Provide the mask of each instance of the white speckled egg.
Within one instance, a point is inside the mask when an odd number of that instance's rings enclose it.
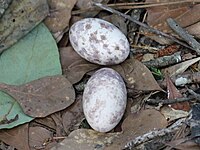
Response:
[[[72,25],[69,32],[69,38],[72,46],[77,53],[82,57],[90,62],[102,65],[109,65],[118,64],[122,62],[128,57],[130,50],[129,42],[128,41],[126,37],[117,27],[110,23],[101,19],[95,18],[87,18],[79,21]]]
[[[95,130],[101,132],[107,132],[111,130],[118,124],[122,117],[124,113],[126,107],[127,99],[127,93],[125,84],[122,78],[115,70],[108,68],[102,68],[94,73],[89,80],[84,90],[83,97],[83,109],[86,119],[91,127]]]

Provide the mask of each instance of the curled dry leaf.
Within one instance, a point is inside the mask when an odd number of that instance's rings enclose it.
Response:
[[[168,99],[171,99],[182,98],[183,96],[180,92],[175,86],[169,76],[167,76],[166,79],[167,89]],[[189,102],[183,102],[179,103],[171,104],[172,108],[176,109],[177,110],[189,111],[190,110],[190,106]]]
[[[29,150],[28,133],[28,124],[24,124],[24,125],[19,126],[12,129],[6,130],[5,129],[0,131],[0,140],[7,144],[12,146],[19,150]]]
[[[57,142],[49,143],[53,137],[52,138],[53,134],[53,133],[46,129],[42,127],[38,127],[40,126],[36,127],[30,127],[29,130],[29,145],[31,150],[40,149],[49,149],[55,145],[56,143]]]
[[[63,30],[69,27],[69,21],[71,17],[71,11],[76,3],[78,1],[76,0],[48,0],[48,3],[50,7],[50,15],[45,19],[45,23],[50,30],[51,32],[55,33]]]
[[[48,5],[46,0],[13,0],[9,7],[5,12],[1,19],[0,20],[0,53],[4,50],[8,48],[18,41],[18,40],[24,36],[29,32],[37,25],[47,16],[49,12]]]
[[[61,75],[57,75],[57,76],[48,77],[44,77],[42,78],[19,86],[15,85],[0,84],[0,90],[1,90],[7,93],[17,100],[21,106],[25,114],[26,114],[33,117],[44,117],[48,115],[63,109],[69,106],[74,102],[75,96],[75,92],[71,84],[65,77]]]
[[[95,64],[93,64],[87,61],[82,58],[74,51],[72,47],[68,47],[60,49],[60,55],[61,61],[63,72],[67,79],[73,84],[79,82],[86,73],[95,69],[99,68],[99,66]]]
[[[200,60],[200,57],[196,58],[183,62],[169,67],[162,70],[162,71],[165,76],[167,75],[171,77],[171,76],[175,76],[184,72],[188,67],[197,62]]]

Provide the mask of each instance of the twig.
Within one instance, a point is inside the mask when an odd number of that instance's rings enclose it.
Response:
[[[104,5],[103,4],[92,1],[92,4],[101,8],[110,12],[118,15],[124,17],[124,18],[129,20],[145,28],[150,32],[160,35],[174,41],[175,42],[181,45],[190,49],[194,50],[193,48],[182,42],[177,39],[176,38],[165,33],[151,27],[146,24],[143,23],[139,21],[134,19],[130,16],[122,13],[116,10]]]
[[[165,67],[171,65],[176,64],[182,61],[182,59],[180,55],[180,52],[176,52],[178,53],[175,53],[169,56],[165,56],[157,58],[156,59],[144,62],[142,62],[145,66],[150,67],[154,67],[158,68]]]
[[[149,104],[155,104],[153,105],[157,104],[161,104],[165,105],[177,103],[188,101],[194,100],[196,98],[194,96],[190,96],[190,97],[179,98],[175,99],[165,99],[161,100],[155,99],[149,99],[145,102]]]
[[[200,43],[198,42],[188,33],[173,19],[172,18],[168,18],[167,21],[168,24],[175,33],[176,33],[184,40],[192,47],[193,47],[195,51],[199,54],[200,54]]]
[[[184,118],[180,119],[170,126],[170,127],[154,131],[151,131],[143,135],[136,138],[129,142],[125,145],[125,149],[124,150],[132,149],[142,143],[144,143],[155,138],[161,137],[167,134],[176,132],[185,122],[186,120],[187,119]]]

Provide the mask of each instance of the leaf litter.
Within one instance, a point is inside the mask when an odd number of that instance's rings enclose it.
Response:
[[[41,3],[45,3],[44,7],[49,6],[49,14],[47,17],[47,9],[39,10],[38,17],[34,15],[35,11],[31,12],[25,10],[24,15],[32,15],[33,19],[32,26],[28,26],[27,21],[31,21],[31,17],[23,20],[20,11],[26,3],[32,2],[27,0],[22,0],[19,6],[12,8],[17,10],[20,14],[15,16],[16,23],[11,24],[9,30],[5,32],[6,23],[2,29],[3,36],[8,33],[8,38],[13,39],[6,45],[10,46],[15,44],[0,55],[0,67],[2,71],[0,73],[0,98],[4,99],[0,106],[0,127],[1,129],[0,140],[9,145],[21,150],[36,149],[77,149],[103,149],[107,150],[124,149],[145,149],[160,149],[172,147],[175,148],[185,149],[197,148],[196,142],[198,142],[198,136],[195,135],[196,141],[190,140],[186,142],[188,134],[183,134],[180,137],[176,135],[181,128],[181,119],[190,122],[188,111],[195,108],[189,106],[196,102],[195,98],[191,101],[179,103],[179,99],[190,96],[187,92],[187,88],[183,86],[176,87],[170,78],[183,75],[185,72],[192,77],[193,73],[198,73],[199,69],[199,59],[197,55],[194,51],[190,52],[191,48],[179,43],[176,51],[181,59],[178,64],[167,62],[159,68],[152,68],[139,61],[151,55],[152,63],[157,57],[161,58],[166,56],[173,57],[173,53],[171,49],[167,48],[172,46],[173,40],[169,42],[165,39],[161,38],[158,32],[152,36],[148,36],[149,33],[143,35],[141,28],[137,24],[132,31],[129,24],[133,22],[127,20],[126,16],[119,16],[118,12],[109,13],[104,9],[105,4],[111,8],[115,8],[126,15],[141,20],[151,26],[167,33],[176,38],[174,42],[181,39],[170,28],[166,22],[166,19],[171,18],[175,19],[181,27],[185,29],[197,39],[199,38],[198,26],[199,22],[198,10],[199,4],[195,1],[189,1],[185,2],[172,0],[168,1],[164,0],[158,2],[153,0],[146,0],[146,2],[130,2],[102,0],[97,1],[103,4],[103,8],[94,7],[91,0],[86,1],[80,0],[67,1],[63,0],[35,2],[30,8],[42,7]],[[118,125],[111,131],[107,133],[100,133],[91,129],[84,117],[82,105],[82,96],[85,84],[93,73],[104,66],[93,64],[80,57],[74,50],[68,42],[68,30],[72,24],[78,20],[88,17],[93,17],[102,18],[116,25],[129,39],[131,47],[131,52],[129,56],[123,63],[112,66],[106,66],[116,70],[123,78],[126,84],[128,95],[128,101],[126,112]],[[12,19],[13,15],[11,11],[12,6],[16,1],[15,1],[8,7],[2,18],[7,22]],[[193,82],[188,82],[187,87],[194,90],[198,96],[198,80],[193,79]],[[145,46],[145,51],[138,57],[131,53]],[[195,132],[191,123],[181,130],[188,131],[185,133]],[[176,102],[169,105],[164,104],[160,101],[168,99]],[[159,100],[158,103],[151,105],[146,102],[150,99]],[[22,28],[23,23],[27,32],[17,31],[18,27]],[[150,47],[156,49],[158,52],[151,52]],[[45,18],[44,24],[37,25]],[[10,11],[11,17],[5,14]],[[27,38],[19,39],[27,34]],[[145,8],[148,14],[146,19],[145,11]],[[0,45],[4,44],[0,38]],[[17,35],[12,38],[12,33]],[[164,86],[159,83],[166,83]],[[51,31],[46,30],[46,25],[49,30]],[[162,46],[160,43],[166,43]],[[20,43],[21,46],[16,46]],[[136,145],[130,143],[137,143]]]

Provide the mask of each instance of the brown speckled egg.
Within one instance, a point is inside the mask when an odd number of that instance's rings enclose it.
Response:
[[[115,70],[108,68],[102,68],[94,73],[89,80],[84,90],[83,97],[83,109],[86,119],[91,127],[95,130],[101,132],[107,132],[111,130],[118,124],[122,117],[124,113],[126,107],[127,99],[127,93],[125,84],[122,78]]]
[[[90,62],[102,65],[109,65],[118,64],[122,62],[128,57],[130,50],[129,42],[128,41],[126,37],[117,27],[110,23],[101,19],[95,18],[87,18],[79,21],[72,25],[69,32],[69,38],[72,46],[77,53],[82,57]]]

